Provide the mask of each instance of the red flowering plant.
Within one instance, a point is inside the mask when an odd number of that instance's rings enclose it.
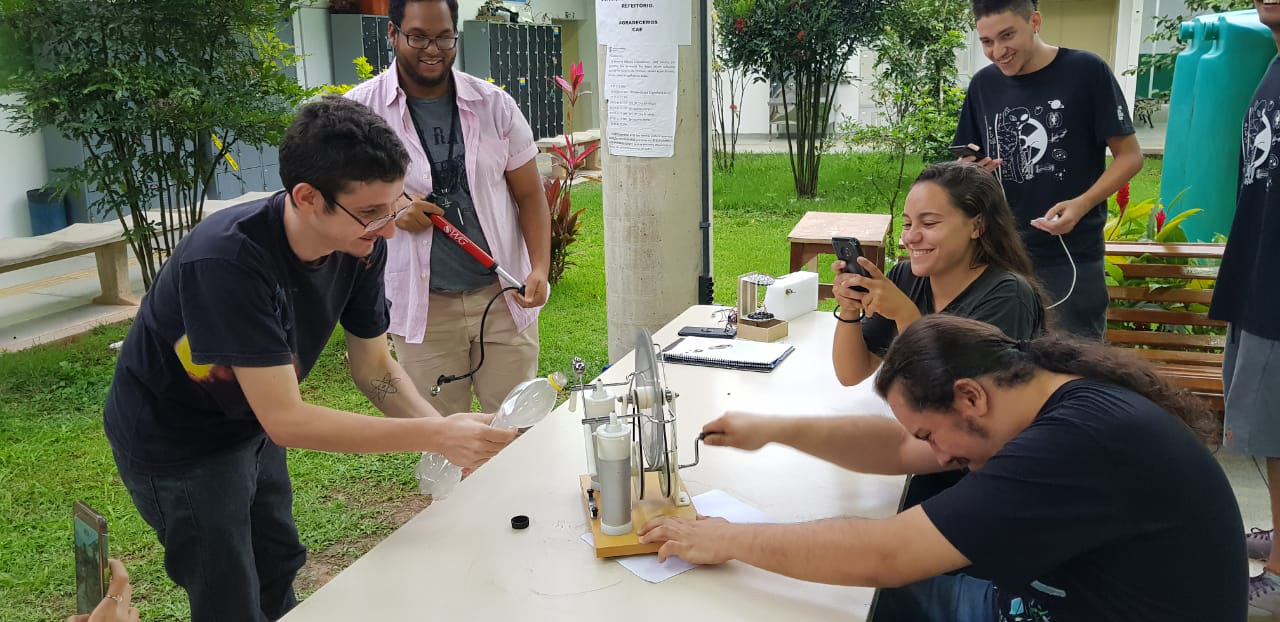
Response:
[[[548,278],[551,283],[558,282],[567,266],[571,265],[569,248],[575,241],[580,228],[579,216],[583,209],[572,210],[570,195],[576,175],[588,158],[598,148],[598,142],[581,149],[574,140],[572,128],[573,113],[580,97],[591,92],[580,90],[584,77],[583,64],[579,62],[572,65],[567,79],[560,76],[554,76],[555,83],[560,90],[567,106],[563,148],[558,145],[552,147],[552,157],[555,165],[566,171],[563,177],[543,178],[544,188],[551,215],[551,261]]]
[[[1181,225],[1186,220],[1202,211],[1197,208],[1178,211],[1177,206],[1182,197],[1181,193],[1164,206],[1156,196],[1136,203],[1130,203],[1130,188],[1127,184],[1108,200],[1109,219],[1104,227],[1104,237],[1109,242],[1153,242],[1171,244],[1186,242],[1187,236]],[[1131,277],[1124,274],[1123,266],[1129,263],[1210,266],[1216,264],[1217,260],[1145,255],[1135,258],[1124,256],[1107,256],[1105,260],[1106,284],[1115,287],[1145,288],[1150,290],[1175,289],[1211,289],[1214,282],[1198,279],[1155,277]],[[1204,304],[1179,302],[1153,302],[1133,300],[1113,300],[1110,306],[1124,308],[1158,308],[1167,310],[1202,313],[1208,310]],[[1222,334],[1222,330],[1214,327],[1186,327],[1144,323],[1111,321],[1111,328],[1130,330],[1172,330],[1189,331],[1199,334]],[[1226,238],[1219,236],[1213,241],[1222,243]]]

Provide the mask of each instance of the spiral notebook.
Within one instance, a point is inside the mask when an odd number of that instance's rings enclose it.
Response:
[[[665,348],[661,353],[663,361],[674,363],[763,372],[770,372],[775,368],[794,350],[793,346],[783,343],[767,343],[736,339],[730,339],[695,337],[682,337]]]

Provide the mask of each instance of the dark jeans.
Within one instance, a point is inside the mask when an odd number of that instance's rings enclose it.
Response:
[[[1059,302],[1071,291],[1070,296],[1058,306],[1048,311],[1049,329],[1069,333],[1077,337],[1095,340],[1102,340],[1106,326],[1106,312],[1109,301],[1105,279],[1105,262],[1103,258],[1082,258],[1073,256],[1076,269],[1075,287],[1072,292],[1072,265],[1065,261],[1058,263],[1035,262],[1036,275],[1045,289],[1049,299],[1046,306]]]
[[[292,492],[284,449],[264,438],[239,449],[163,475],[140,472],[116,455],[117,467],[142,517],[155,531],[165,550],[165,568],[170,578],[188,592],[193,622],[229,622],[277,620],[297,604],[292,584],[307,555],[299,540],[292,514]]]
[[[956,575],[941,575],[899,588],[883,589],[879,591],[869,622],[994,622],[998,619],[993,586],[991,582],[960,574]]]

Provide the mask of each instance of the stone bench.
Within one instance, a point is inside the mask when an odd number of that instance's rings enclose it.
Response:
[[[130,288],[128,263],[129,247],[122,225],[117,221],[98,223],[76,223],[58,231],[40,236],[0,239],[0,274],[91,253],[95,254],[101,294],[92,301],[97,304],[112,305],[137,305]],[[270,192],[253,192],[228,200],[206,200],[204,210],[205,216],[233,205],[269,196]],[[153,220],[159,220],[159,213],[150,215]]]
[[[578,150],[583,150],[594,144],[598,145],[602,137],[599,129],[574,132],[572,138]],[[541,153],[550,153],[553,147],[565,148],[566,142],[564,134],[539,140],[535,143]],[[580,168],[590,170],[600,170],[600,149],[598,148],[588,156]]]

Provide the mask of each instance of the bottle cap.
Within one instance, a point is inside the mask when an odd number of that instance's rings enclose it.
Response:
[[[525,515],[515,515],[510,520],[511,526],[513,529],[520,530],[526,529],[529,525],[530,521],[529,517]]]

